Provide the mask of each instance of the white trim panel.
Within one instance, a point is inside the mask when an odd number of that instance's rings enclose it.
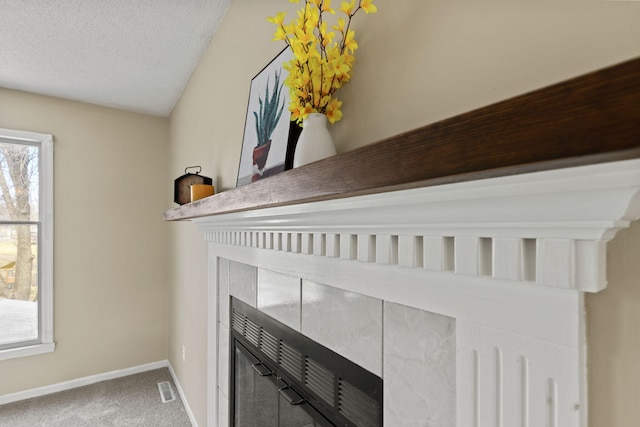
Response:
[[[583,407],[580,378],[581,374],[579,350],[568,348],[518,335],[511,334],[466,322],[456,322],[457,354],[456,366],[457,376],[457,426],[531,427],[536,426],[558,427],[567,426],[580,426],[581,420],[587,416]]]

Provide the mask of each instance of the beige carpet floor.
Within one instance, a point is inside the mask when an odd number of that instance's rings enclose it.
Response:
[[[0,406],[0,427],[100,427],[105,426],[192,427],[167,368],[163,368],[112,380],[102,382],[49,395]],[[170,381],[176,396],[176,400],[162,404],[157,382]]]

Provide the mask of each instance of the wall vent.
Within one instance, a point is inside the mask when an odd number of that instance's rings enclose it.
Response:
[[[161,382],[157,383],[162,403],[165,403],[176,400],[176,395],[170,382],[166,381],[165,382]]]

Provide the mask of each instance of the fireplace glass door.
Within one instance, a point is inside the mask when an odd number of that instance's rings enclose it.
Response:
[[[231,425],[241,427],[269,427],[273,426],[294,427],[321,427],[338,425],[348,427],[382,427],[382,379],[358,365],[241,301],[231,297],[230,366],[230,405]]]
[[[235,400],[234,427],[321,427],[334,425],[323,420],[323,417],[307,404],[304,399],[260,362],[249,352],[239,344],[235,347]]]

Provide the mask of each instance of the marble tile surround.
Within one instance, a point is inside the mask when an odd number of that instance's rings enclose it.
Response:
[[[241,263],[230,261],[229,264],[229,293],[230,295],[238,298],[244,302],[255,308],[257,303],[257,289],[256,284],[257,268],[253,266]]]
[[[303,280],[302,291],[302,333],[323,345],[344,356],[377,375],[382,377],[382,300],[346,291],[309,281]]]
[[[258,269],[257,278],[257,308],[275,319],[300,332],[301,292],[301,280],[298,278],[262,269]]]
[[[229,294],[244,301],[346,357],[384,379],[384,425],[401,426],[455,427],[456,423],[456,371],[456,352],[455,319],[312,282],[289,276],[230,261],[226,277],[224,260],[221,260],[219,280],[228,277]],[[222,361],[228,353],[228,340],[221,337],[219,343],[219,385],[222,402],[228,403],[228,360]],[[221,285],[219,292],[221,304],[229,299],[224,299]],[[226,410],[219,415],[227,421],[229,415]],[[218,326],[221,334],[228,333],[228,328]]]
[[[423,426],[456,427],[456,374],[455,370],[456,352],[455,319],[394,303],[384,302],[384,424],[393,426],[419,427]]]

